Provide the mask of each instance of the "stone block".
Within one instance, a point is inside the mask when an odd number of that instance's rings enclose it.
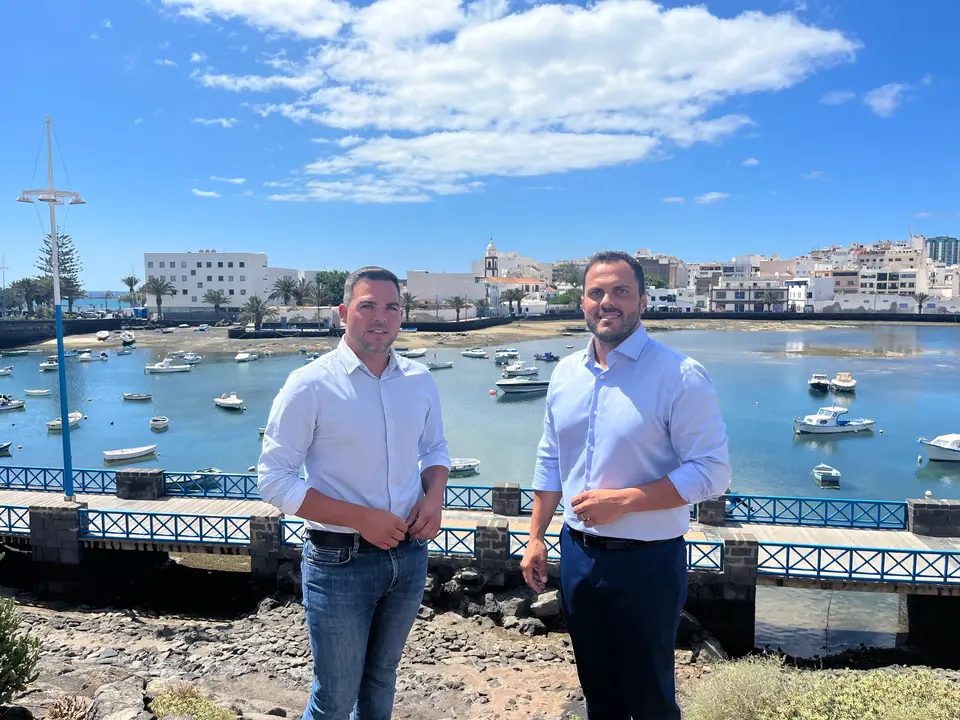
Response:
[[[123,499],[144,500],[155,500],[165,495],[165,474],[163,469],[153,468],[127,468],[116,471],[116,496]]]
[[[504,519],[483,519],[477,522],[475,538],[475,557],[481,567],[498,569],[505,568],[509,555],[509,522]]]
[[[697,504],[697,521],[702,524],[714,526],[722,526],[726,525],[726,496],[720,496],[722,497],[705,500]]]
[[[960,500],[955,500],[927,498],[923,499],[907,499],[907,530],[916,534],[938,537],[960,537]]]
[[[281,544],[281,518],[277,516],[252,516],[250,520],[250,539],[251,573],[255,582],[261,585],[275,586],[277,582],[277,574],[281,563],[284,559]]]
[[[492,493],[492,510],[494,514],[509,516],[517,516],[520,514],[521,496],[519,485],[514,483],[498,483],[494,485]]]

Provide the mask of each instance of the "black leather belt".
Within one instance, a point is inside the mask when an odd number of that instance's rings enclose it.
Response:
[[[566,526],[572,538],[586,547],[596,548],[603,550],[621,550],[665,543],[675,541],[680,539],[680,537],[666,539],[652,540],[643,540],[608,537],[585,533],[569,526]]]
[[[357,539],[358,535],[354,533],[335,532],[310,529],[308,532],[311,543],[317,546],[335,548],[353,548]],[[361,536],[359,538],[359,549],[380,549]],[[410,541],[411,537],[408,532],[399,544],[403,544]]]

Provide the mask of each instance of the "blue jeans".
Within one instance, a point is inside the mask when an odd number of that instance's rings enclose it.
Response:
[[[303,599],[314,666],[314,679],[310,699],[302,720],[325,718],[333,720],[387,720],[391,718],[395,692],[396,672],[406,640],[422,601],[427,568],[427,541],[412,540],[390,550],[316,547],[308,539],[304,545],[302,568]]]

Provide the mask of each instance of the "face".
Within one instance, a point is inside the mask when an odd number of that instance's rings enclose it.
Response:
[[[361,279],[356,283],[350,305],[339,305],[340,316],[346,328],[346,333],[353,346],[365,352],[377,354],[387,353],[398,335],[402,321],[399,295],[396,287],[392,282],[386,281]]]
[[[646,309],[647,301],[646,294],[641,295],[638,280],[632,268],[624,261],[610,263],[599,263],[591,267],[585,279],[585,285],[582,303],[586,324],[595,337],[604,343],[615,346],[631,335],[640,324],[641,313]]]

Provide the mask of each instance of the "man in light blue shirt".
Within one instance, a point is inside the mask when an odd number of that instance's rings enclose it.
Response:
[[[618,251],[594,254],[586,268],[582,304],[586,323],[593,336],[587,349],[564,358],[552,373],[533,483],[535,492],[530,539],[521,566],[526,582],[539,593],[545,585],[547,552],[543,538],[561,499],[564,503],[564,526],[561,537],[561,598],[590,720],[679,720],[680,712],[675,700],[674,647],[680,612],[686,599],[686,556],[683,536],[689,527],[689,505],[725,493],[730,481],[726,431],[715,392],[703,366],[647,336],[640,321],[647,302],[642,266],[632,256]]]
[[[347,330],[337,349],[292,373],[274,402],[265,431],[257,485],[264,500],[306,521],[302,571],[304,602],[314,664],[314,683],[304,719],[347,720],[354,712],[363,720],[389,720],[392,714],[397,666],[422,599],[427,569],[427,543],[439,533],[445,488],[450,466],[437,389],[427,367],[396,355],[391,349],[401,326],[399,283],[393,272],[368,266],[352,273],[346,280],[340,314]]]

